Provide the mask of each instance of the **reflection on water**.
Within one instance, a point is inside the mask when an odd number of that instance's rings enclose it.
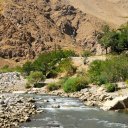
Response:
[[[71,98],[65,98],[54,96],[46,96],[36,95],[34,96],[37,102],[37,107],[38,105],[39,109],[44,110],[44,112],[35,116],[36,117],[32,118],[32,121],[28,123],[24,123],[21,127],[22,128],[128,128],[128,115],[123,113],[109,112],[105,112],[97,108],[93,108],[82,105],[84,104],[77,99]],[[53,106],[58,106],[58,108],[53,108]]]

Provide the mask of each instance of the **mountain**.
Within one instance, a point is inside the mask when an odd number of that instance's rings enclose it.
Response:
[[[1,0],[0,5],[0,57],[7,59],[12,59],[18,62],[19,61],[27,59],[33,59],[40,53],[58,48],[69,49],[75,50],[77,53],[81,53],[82,51],[87,49],[96,54],[101,54],[105,51],[97,42],[97,36],[103,25],[108,24],[114,24],[113,20],[119,22],[119,24],[124,23],[117,20],[120,17],[114,19],[113,13],[115,13],[115,17],[118,15],[112,10],[115,9],[115,4],[118,8],[119,1],[112,2],[107,0],[96,0],[98,1],[90,0],[65,0],[67,1],[61,0]],[[108,12],[110,15],[110,11],[112,14],[110,21],[106,14]],[[127,15],[124,15],[123,19],[127,20]],[[111,11],[106,6],[110,4]],[[106,11],[101,15],[102,9]],[[104,5],[101,10],[101,5]],[[125,11],[125,8],[122,7]],[[113,7],[112,9],[112,5],[114,5]]]
[[[111,24],[116,25],[114,26],[119,26],[127,22],[128,20],[128,0],[66,0],[68,3],[78,8],[82,11],[86,13],[90,14],[97,17],[102,20],[103,20],[108,23]]]

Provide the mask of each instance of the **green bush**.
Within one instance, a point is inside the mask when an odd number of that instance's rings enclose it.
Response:
[[[47,78],[53,78],[57,77],[58,73],[55,69],[51,69],[47,75]]]
[[[44,79],[44,77],[42,73],[43,72],[36,71],[35,72],[31,72],[29,76],[27,78],[29,82],[30,83],[35,84],[39,82]]]
[[[47,76],[51,71],[56,69],[56,65],[61,62],[62,58],[64,59],[65,58],[72,57],[70,56],[75,56],[75,53],[73,51],[67,50],[60,50],[58,51],[53,51],[46,53],[42,53],[33,63],[34,70],[39,71],[41,71],[47,78]]]
[[[27,82],[25,86],[26,89],[28,89],[32,87],[30,83]]]
[[[120,53],[128,49],[128,25],[125,26],[121,26],[119,29],[115,30],[109,30],[111,29],[107,26],[104,26],[103,32],[102,33],[99,39],[99,42],[106,50],[107,53],[107,49],[110,47],[113,53],[114,52]]]
[[[18,72],[22,73],[22,67],[18,66],[14,67],[10,67],[7,65],[3,66],[0,70],[0,72],[4,73],[9,72]]]
[[[36,88],[41,88],[45,86],[45,83],[39,82],[40,83],[35,83],[34,86]]]
[[[70,77],[70,78],[66,80],[68,81],[65,81],[64,85],[63,83],[63,88],[65,92],[69,93],[70,92],[74,92],[79,91],[84,88],[87,87],[88,83],[86,79],[83,77],[79,77],[73,78],[75,77]]]
[[[90,51],[86,50],[85,50],[82,55],[82,57],[88,57],[92,55],[92,53]]]
[[[61,86],[60,84],[56,83],[51,83],[47,85],[47,89],[50,91],[58,90]]]
[[[30,72],[34,70],[34,68],[32,62],[28,61],[22,66],[22,71],[26,73],[26,75],[30,75]]]
[[[13,72],[14,71],[12,67],[11,69],[8,65],[3,66],[0,70],[0,72],[4,73],[9,72]]]
[[[108,92],[112,92],[116,91],[117,87],[117,84],[116,84],[109,83],[105,84],[106,91]]]
[[[67,72],[69,75],[73,75],[76,71],[76,67],[73,66],[70,58],[66,58],[62,60],[61,60],[59,64],[58,65],[55,70],[59,73],[63,72]]]
[[[91,63],[88,71],[88,75],[91,83],[97,84],[99,85],[107,83],[112,83],[122,81],[126,81],[124,80],[128,79],[128,57],[124,55],[120,55],[120,56],[113,57],[104,61],[97,60]]]

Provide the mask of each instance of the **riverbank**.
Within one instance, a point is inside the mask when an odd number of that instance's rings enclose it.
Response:
[[[128,103],[128,94],[127,96],[128,89],[125,84],[124,82],[120,82],[119,84],[118,82],[118,90],[114,92],[108,93],[110,92],[107,92],[104,86],[90,85],[89,84],[88,88],[83,89],[80,91],[72,93],[66,93],[61,89],[53,91],[48,91],[47,86],[47,85],[43,87],[39,88],[32,88],[27,90],[21,91],[12,91],[12,93],[22,93],[35,94],[39,94],[54,95],[64,97],[77,98],[81,101],[87,106],[96,107],[100,108],[104,110],[116,110],[116,111],[120,109],[124,109],[128,108],[126,107]],[[106,102],[110,101],[112,101],[110,102],[114,105],[112,106],[109,105],[111,105],[110,103],[107,107],[106,104]],[[124,101],[120,101],[121,97],[126,99],[122,99],[126,101],[126,103],[123,102]],[[122,102],[122,104],[126,104],[123,106],[122,105],[121,107],[120,102]],[[117,106],[114,109],[113,106]],[[117,99],[116,102],[113,100]]]
[[[34,103],[34,99],[31,97],[24,97],[20,95],[16,94],[18,95],[12,94],[0,94],[0,128],[19,128],[20,123],[26,122],[30,121],[30,117],[33,115],[37,113],[37,109]]]
[[[61,89],[53,91],[48,91],[47,86],[48,82],[52,83],[54,81],[58,79],[47,79],[44,87],[37,88],[31,87],[33,88],[27,89],[25,88],[25,84],[26,80],[18,73],[14,72],[11,73],[1,73],[0,76],[0,110],[1,114],[0,119],[0,127],[2,128],[15,127],[19,127],[19,124],[30,120],[30,117],[38,112],[36,107],[34,103],[34,99],[33,98],[23,97],[22,93],[23,94],[42,94],[54,96],[54,95],[58,96],[63,97],[77,98],[84,103],[85,106],[91,106],[101,108],[104,110],[112,110],[110,104],[113,104],[114,108],[113,110],[125,109],[124,108],[128,106],[125,104],[127,106],[122,106],[122,104],[120,104],[120,100],[125,100],[128,104],[128,97],[127,95],[128,89],[125,83],[124,82],[116,83],[118,84],[118,88],[115,92],[109,93],[106,90],[104,86],[100,86],[89,84],[87,88],[83,89],[80,91],[72,93],[66,93]],[[53,105],[53,109],[54,107],[60,108],[59,104],[55,104],[55,106]],[[109,101],[111,101],[107,104],[109,104],[109,106],[103,106]],[[117,98],[121,96],[125,98]],[[123,104],[125,103],[121,101]],[[6,95],[4,94],[7,93]]]
[[[120,97],[120,96],[124,97],[127,96],[128,89],[126,84],[125,82],[121,82],[117,83],[118,85],[118,90],[115,90],[117,91],[111,93],[107,92],[105,87],[104,86],[100,86],[89,84],[87,88],[83,89],[80,91],[72,93],[66,93],[61,89],[53,91],[48,91],[47,86],[47,84],[52,83],[57,81],[57,79],[46,79],[45,82],[45,86],[40,88],[33,88],[27,89],[25,88],[25,84],[26,80],[18,73],[14,72],[10,73],[4,73],[0,74],[1,79],[0,80],[0,91],[1,95],[3,93],[31,93],[44,94],[55,95],[65,97],[72,97],[79,98],[85,105],[90,106],[95,106],[101,108],[104,106],[105,102],[114,100],[116,97]],[[59,82],[59,79],[58,80]]]

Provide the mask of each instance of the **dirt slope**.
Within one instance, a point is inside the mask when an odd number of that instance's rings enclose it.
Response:
[[[103,20],[109,23],[111,23],[117,26],[121,25],[122,24],[123,24],[128,21],[128,0],[67,0],[68,2],[78,8],[84,12],[92,15],[98,17],[98,18]]]
[[[87,49],[95,53],[102,53],[102,50],[99,50],[99,45],[97,45],[96,37],[98,32],[104,24],[103,21],[93,16],[84,13],[70,5],[65,4],[60,0],[6,0],[2,0],[0,8],[0,57],[8,59],[13,59],[18,62],[22,59],[32,59],[42,52],[51,50],[55,48],[55,44],[63,48],[68,49],[73,49],[79,53],[84,49]]]

